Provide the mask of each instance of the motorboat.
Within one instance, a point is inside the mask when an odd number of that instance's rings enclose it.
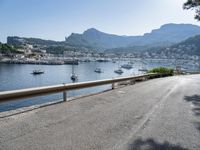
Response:
[[[102,72],[101,68],[96,68],[94,72],[98,73],[102,73]]]
[[[121,66],[122,68],[127,69],[132,69],[133,68],[131,64],[125,64]]]
[[[32,74],[35,75],[44,74],[44,71],[40,70],[33,70]]]
[[[148,69],[144,68],[140,68],[140,69],[137,70],[143,72],[148,72]]]
[[[124,71],[120,68],[116,70],[113,71],[118,74],[122,74],[123,72]]]

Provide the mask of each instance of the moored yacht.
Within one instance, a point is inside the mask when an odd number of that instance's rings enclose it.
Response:
[[[78,80],[78,75],[76,74],[75,73],[74,65],[76,64],[73,63],[72,65],[72,69],[71,80],[74,82]],[[73,56],[73,61],[74,63],[75,62],[75,58],[74,57],[76,56]]]
[[[97,73],[102,73],[102,72],[101,68],[97,68],[93,71]]]
[[[33,70],[32,74],[35,75],[44,74],[44,71],[43,71],[39,69],[37,70]]]
[[[123,64],[121,67],[125,69],[132,69],[133,68],[131,64]]]
[[[137,70],[143,72],[148,72],[148,69],[143,67]]]
[[[118,74],[122,74],[123,72],[124,71],[120,68],[116,70],[113,71]]]

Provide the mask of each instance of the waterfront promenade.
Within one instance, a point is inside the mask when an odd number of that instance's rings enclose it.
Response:
[[[126,149],[141,150],[146,149],[151,150],[156,149],[185,150],[187,149],[196,150],[200,149],[200,75],[190,75],[186,76],[178,76],[155,79],[124,87],[87,97],[80,98],[73,101],[59,103],[13,115],[13,112],[0,113],[0,149],[5,150],[27,150],[25,149],[34,150],[38,149],[77,150],[109,149],[122,150]]]

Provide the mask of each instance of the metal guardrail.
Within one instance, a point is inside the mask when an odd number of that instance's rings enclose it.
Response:
[[[84,82],[76,83],[65,84],[61,84],[57,85],[40,87],[23,89],[19,90],[15,90],[9,91],[0,92],[0,103],[20,99],[26,98],[39,96],[63,92],[63,100],[66,101],[67,99],[67,91],[91,87],[104,85],[108,84],[112,84],[112,88],[114,88],[114,84],[118,82],[126,81],[131,80],[133,81],[144,78],[152,78],[159,77],[162,75],[160,74],[151,73],[151,74],[140,75],[136,76],[122,77],[118,78],[101,80]]]

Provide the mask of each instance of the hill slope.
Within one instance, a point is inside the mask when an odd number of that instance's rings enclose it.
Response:
[[[177,58],[186,59],[191,58],[191,55],[193,58],[197,58],[196,56],[200,57],[200,35],[196,35],[198,36],[191,37],[187,39],[186,40],[172,46],[165,48],[155,49],[151,51],[150,52],[150,53],[154,53],[161,58],[163,57],[170,58]]]
[[[47,45],[45,46],[59,45],[63,43],[64,42],[59,42],[51,40],[47,40],[36,38],[29,38],[14,36],[8,36],[7,39],[7,44],[16,45],[26,44],[37,45],[44,45],[42,46]]]
[[[181,54],[180,55],[184,54],[183,55],[187,54],[188,55],[196,55],[200,56],[200,35],[196,35],[198,36],[191,37],[184,41],[178,44],[171,46],[169,50],[172,52],[177,53]]]

